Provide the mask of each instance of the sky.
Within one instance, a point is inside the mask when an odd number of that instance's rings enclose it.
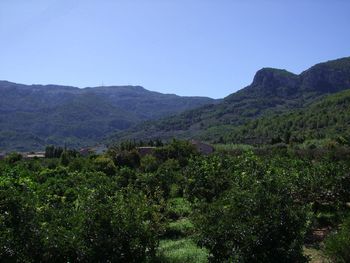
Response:
[[[285,69],[298,74],[317,63],[350,55],[350,1],[344,0],[155,0],[0,0],[0,79],[25,84],[56,84],[82,87],[121,85],[140,85],[149,90],[186,96],[207,96],[215,98],[222,98],[250,84],[256,71],[263,67],[272,67]]]

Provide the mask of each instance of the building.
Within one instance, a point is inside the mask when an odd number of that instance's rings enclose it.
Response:
[[[214,147],[210,145],[199,141],[193,140],[192,140],[189,142],[193,145],[194,145],[198,152],[202,153],[202,154],[206,155],[210,154],[214,152]]]
[[[79,153],[83,156],[87,156],[91,154],[101,155],[102,154],[106,153],[108,149],[105,145],[98,145],[93,147],[89,147],[81,148],[79,151]]]
[[[79,150],[79,152],[82,156],[86,157],[84,156],[87,156],[93,152],[89,149],[91,148],[83,148]]]
[[[22,154],[23,158],[29,159],[36,158],[45,158],[45,152],[32,152],[28,153]]]
[[[107,153],[108,148],[104,145],[98,145],[96,146],[91,149],[95,154],[100,155],[105,153],[106,151]]]
[[[142,157],[146,155],[150,155],[153,154],[153,153],[156,148],[157,147],[146,146],[144,147],[137,147],[137,150],[140,156]]]

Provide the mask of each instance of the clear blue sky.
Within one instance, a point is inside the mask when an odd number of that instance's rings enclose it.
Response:
[[[263,67],[276,67],[299,73],[316,63],[350,55],[350,1],[346,0],[255,0],[75,0],[0,0],[0,79],[29,84],[60,84],[81,87],[107,85],[141,85],[150,90],[181,95],[200,95],[218,98],[223,97],[249,84],[257,70]]]

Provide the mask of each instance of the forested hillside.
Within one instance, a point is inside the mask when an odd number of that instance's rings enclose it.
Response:
[[[1,81],[0,86],[0,150],[31,150],[42,149],[49,144],[79,146],[95,144],[101,141],[107,134],[128,128],[132,125],[145,120],[154,119],[176,113],[205,104],[214,102],[214,100],[203,97],[182,97],[175,95],[152,92],[138,86],[101,87],[80,89],[73,87],[50,85],[45,86],[39,85],[24,85]]]
[[[328,95],[350,88],[350,57],[318,64],[303,72],[299,75],[291,73],[285,70],[266,68],[259,70],[254,77],[252,84],[235,93],[226,97],[222,102],[215,105],[211,104],[170,117],[165,118],[159,121],[145,123],[125,132],[120,132],[113,139],[138,138],[170,138],[174,136],[181,138],[203,138],[210,141],[216,141],[221,137],[227,137],[227,133],[239,126],[245,124],[250,121],[267,115],[287,113],[304,108]],[[330,121],[328,125],[332,125]],[[234,139],[233,135],[230,139]]]
[[[243,125],[235,127],[227,125],[219,126],[209,129],[205,133],[200,136],[204,139],[212,139],[214,135],[222,137],[218,139],[224,142],[229,142],[249,144],[266,144],[283,142],[284,143],[302,143],[307,140],[319,140],[327,138],[350,143],[350,90],[346,90],[332,95],[327,96],[303,109],[290,111],[283,114],[268,114],[261,118],[250,121]]]

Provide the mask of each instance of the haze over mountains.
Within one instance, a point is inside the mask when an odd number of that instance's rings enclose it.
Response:
[[[228,142],[259,143],[283,137],[286,127],[277,124],[297,113],[302,115],[308,111],[315,112],[319,101],[324,113],[329,109],[336,109],[339,101],[345,101],[342,105],[343,111],[337,111],[344,117],[339,120],[343,126],[349,123],[346,117],[349,110],[349,94],[340,92],[350,88],[350,58],[343,58],[316,65],[298,75],[280,69],[264,68],[258,71],[254,77],[252,84],[228,96],[221,101],[203,97],[181,97],[176,95],[151,92],[139,86],[100,87],[79,89],[74,87],[51,85],[25,85],[4,81],[0,81],[0,151],[18,150],[23,151],[42,149],[49,144],[77,147],[96,144],[101,142],[131,139],[168,139],[173,137],[190,139],[195,138],[213,142],[223,141]],[[327,102],[326,96],[335,93],[340,93],[333,99],[329,99],[332,103]],[[336,121],[323,124],[327,126],[335,126],[340,123]],[[261,117],[265,132],[261,132],[261,124],[257,121]],[[292,134],[294,129],[290,126],[287,130]],[[276,133],[276,126],[282,132]],[[342,128],[340,134],[348,130]],[[270,119],[275,121],[269,123]]]

